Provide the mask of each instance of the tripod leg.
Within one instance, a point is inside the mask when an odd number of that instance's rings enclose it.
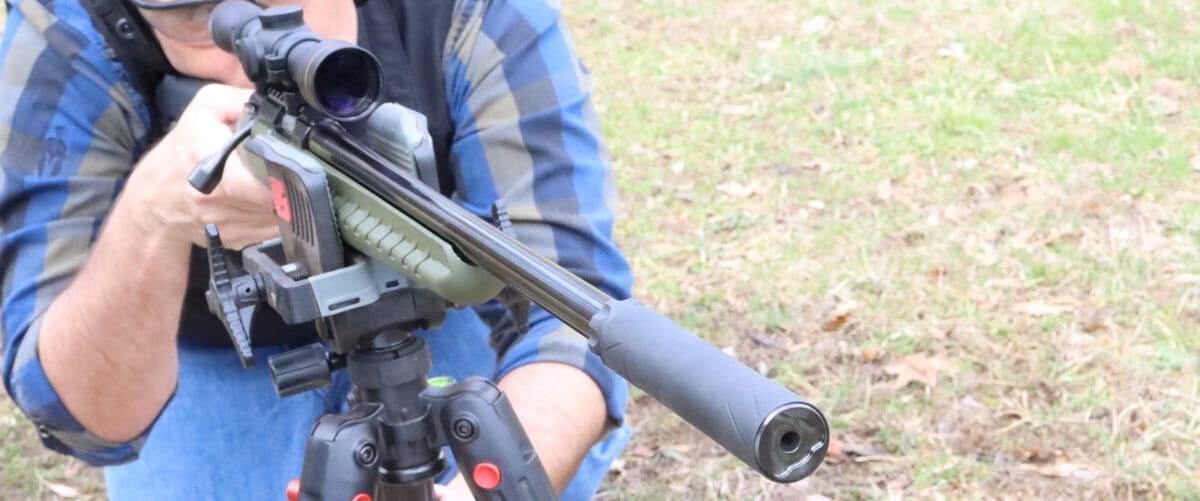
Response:
[[[373,404],[357,405],[347,414],[322,416],[308,437],[300,483],[299,501],[342,501],[362,498],[356,497],[362,494],[373,497],[377,481],[380,452],[380,433],[378,417],[381,411],[380,406]]]
[[[461,383],[445,387],[429,387],[421,395],[430,404],[430,417],[439,437],[444,439],[453,452],[456,460],[476,499],[481,500],[557,500],[557,495],[533,447],[504,394],[491,382],[482,378],[472,377]]]

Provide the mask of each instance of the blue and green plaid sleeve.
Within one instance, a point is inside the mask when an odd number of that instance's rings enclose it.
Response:
[[[9,12],[0,49],[0,227],[0,277],[3,282],[0,330],[3,342],[3,381],[10,396],[35,424],[46,446],[96,464],[110,464],[133,459],[144,437],[125,443],[110,443],[88,432],[74,419],[46,378],[38,357],[38,329],[45,311],[83,266],[102,223],[139,151],[144,149],[147,112],[118,65],[105,58],[99,33],[79,30],[91,26],[80,2],[23,0]]]
[[[458,202],[482,217],[489,217],[494,200],[503,200],[518,239],[616,298],[628,298],[633,279],[627,262],[616,247],[612,236],[616,189],[591,96],[589,74],[577,56],[558,7],[543,0],[461,0],[458,6],[446,53],[446,88],[456,132],[450,158],[456,173]],[[477,308],[482,318],[492,326],[492,343],[500,355],[497,379],[520,366],[536,362],[557,362],[577,367],[594,379],[606,398],[610,418],[617,424],[623,419],[628,387],[589,350],[586,339],[537,306],[532,309],[529,332],[519,335],[505,306],[492,302]]]

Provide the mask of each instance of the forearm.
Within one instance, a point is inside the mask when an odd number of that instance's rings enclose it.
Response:
[[[591,446],[601,438],[606,420],[606,405],[601,391],[589,376],[577,368],[562,364],[548,362],[525,365],[510,372],[498,384],[511,402],[547,473],[557,491],[561,492],[572,478]],[[451,483],[450,490],[461,494],[469,493],[461,474]]]
[[[139,205],[132,196],[124,196],[113,208],[87,262],[73,282],[48,308],[39,331],[38,353],[47,376],[65,406],[88,431],[105,440],[123,442],[136,437],[150,425],[172,393],[177,379],[176,335],[182,301],[186,287],[189,247],[139,223]]]
[[[195,164],[222,146],[250,91],[211,84],[200,90],[173,128],[155,147],[145,154],[128,177],[119,200],[109,212],[104,228],[93,246],[87,262],[68,288],[48,307],[39,332],[38,351],[46,377],[69,412],[91,433],[110,442],[124,442],[137,437],[153,422],[176,386],[178,363],[176,345],[181,309],[186,290],[191,244],[203,242],[204,223],[219,225],[225,245],[234,250],[278,235],[270,193],[234,156],[228,159],[220,185],[211,194],[203,195],[189,186],[187,176]]]
[[[499,386],[507,395],[557,490],[561,491],[568,483],[590,448],[601,438],[607,417],[605,400],[600,390],[590,377],[577,368],[557,363],[533,363],[513,370],[499,382]]]

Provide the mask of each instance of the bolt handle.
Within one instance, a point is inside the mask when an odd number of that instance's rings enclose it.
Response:
[[[255,360],[252,353],[249,330],[262,298],[263,286],[259,277],[247,273],[223,245],[216,225],[208,224],[205,228],[210,275],[209,287],[205,295],[210,311],[220,319],[227,331],[243,366],[248,369],[254,366]]]
[[[217,152],[203,159],[189,172],[188,179],[190,185],[195,189],[205,194],[211,194],[222,178],[224,167],[230,155],[234,152],[238,145],[250,135],[253,121],[248,121],[233,132],[233,134]]]
[[[422,399],[430,405],[429,418],[437,430],[438,438],[450,446],[458,466],[477,500],[557,500],[557,495],[533,447],[506,397],[491,381],[478,377],[471,377],[460,383],[441,387],[431,386],[422,392]]]

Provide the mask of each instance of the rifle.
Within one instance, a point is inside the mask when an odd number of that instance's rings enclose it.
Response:
[[[471,379],[457,384],[439,379],[428,385],[429,355],[421,341],[408,332],[440,324],[446,308],[471,306],[498,298],[510,306],[520,325],[531,300],[589,339],[590,349],[610,368],[675,412],[758,472],[776,482],[795,482],[811,474],[823,460],[830,439],[826,419],[816,407],[737,361],[636,300],[616,300],[514,239],[503,204],[492,207],[493,222],[477,217],[420,180],[420,174],[434,168],[432,144],[422,115],[396,104],[378,102],[382,81],[378,60],[366,50],[344,42],[323,40],[304,25],[300,7],[261,8],[244,0],[226,0],[212,12],[211,31],[218,46],[236,55],[256,87],[241,124],[221,150],[197,165],[188,179],[195,188],[208,193],[218,184],[226,158],[240,147],[247,165],[260,174],[273,192],[282,237],[244,250],[240,266],[222,246],[217,228],[207,228],[210,269],[209,307],[223,322],[244,365],[254,364],[248,329],[257,309],[265,302],[289,323],[315,322],[322,342],[271,357],[272,376],[281,397],[329,384],[331,371],[347,367],[356,389],[350,414],[323,417],[310,436],[297,496],[303,499],[348,499],[358,493],[375,493],[378,499],[431,495],[430,479],[442,466],[441,445],[450,445],[477,499],[554,498],[547,477],[504,396],[489,382]]]

